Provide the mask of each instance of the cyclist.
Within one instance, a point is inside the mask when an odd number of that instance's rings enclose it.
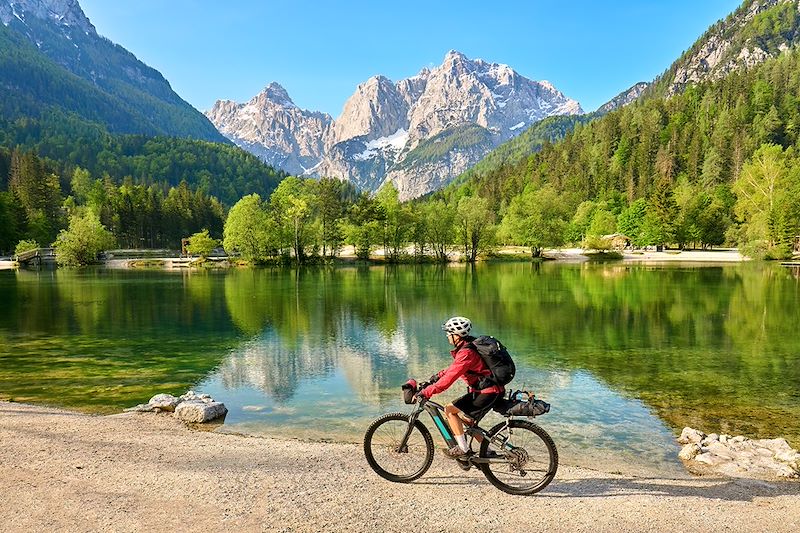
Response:
[[[495,400],[503,394],[504,388],[490,381],[491,372],[472,344],[475,338],[468,335],[473,325],[468,318],[457,316],[449,319],[441,326],[447,336],[448,342],[455,347],[450,352],[454,360],[449,367],[433,375],[430,380],[431,384],[421,390],[419,394],[429,399],[434,395],[447,390],[459,377],[468,384],[468,393],[445,406],[445,413],[458,445],[444,451],[447,456],[454,459],[463,458],[470,454],[464,430],[464,422],[471,425],[483,416],[491,407]]]

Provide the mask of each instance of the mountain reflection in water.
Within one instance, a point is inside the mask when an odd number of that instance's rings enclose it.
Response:
[[[685,424],[711,432],[740,433],[755,437],[782,436],[799,446],[800,391],[799,282],[790,269],[756,264],[718,266],[617,264],[595,265],[507,263],[472,266],[424,266],[230,270],[226,272],[78,271],[0,273],[0,364],[0,397],[106,412],[147,400],[153,393],[202,389],[222,399],[231,410],[225,426],[261,433],[275,431],[315,438],[359,439],[366,421],[385,411],[408,409],[400,402],[399,387],[408,377],[425,378],[451,361],[439,324],[456,313],[471,317],[478,333],[494,334],[510,347],[519,368],[517,381],[553,403],[553,412],[539,420],[559,440],[579,450],[610,449],[635,455],[646,448],[659,457],[673,456],[673,438]],[[464,390],[456,384],[447,399]]]

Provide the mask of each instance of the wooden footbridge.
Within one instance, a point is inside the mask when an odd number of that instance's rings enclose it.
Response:
[[[52,264],[56,262],[55,250],[52,248],[38,248],[36,249],[30,250],[17,255],[16,257],[16,261],[20,266],[33,267],[40,267],[44,264]]]

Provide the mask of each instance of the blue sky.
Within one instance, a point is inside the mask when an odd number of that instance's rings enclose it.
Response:
[[[134,53],[141,60],[160,71],[183,98],[202,111],[211,107],[217,99],[248,100],[273,80],[284,86],[298,106],[338,116],[346,99],[353,93],[357,84],[380,73],[395,81],[416,74],[422,67],[439,65],[447,51],[454,48],[471,57],[509,65],[522,75],[537,80],[547,79],[589,112],[638,81],[649,81],[663,71],[713,23],[733,11],[741,2],[732,0],[643,0],[547,2],[540,0],[503,2],[492,5],[484,1],[423,1],[383,2],[378,0],[321,2],[256,0],[80,0],[81,6],[100,33]]]

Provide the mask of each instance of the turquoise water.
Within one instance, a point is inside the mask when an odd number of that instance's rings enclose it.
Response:
[[[747,264],[726,266],[607,264],[504,263],[446,267],[425,266],[231,270],[226,272],[185,272],[98,270],[0,273],[0,398],[106,413],[146,401],[156,392],[204,391],[225,402],[230,411],[221,430],[359,442],[367,423],[383,412],[408,409],[400,400],[399,387],[408,377],[424,378],[449,363],[448,345],[438,326],[452,314],[472,317],[477,333],[494,334],[510,347],[519,368],[515,384],[531,389],[554,406],[551,413],[536,420],[553,435],[567,462],[586,465],[622,465],[616,470],[679,470],[674,439],[684,425],[754,437],[783,436],[800,446],[800,341],[798,337],[800,286],[796,272],[779,266]],[[442,399],[454,398],[464,390],[457,384]]]

